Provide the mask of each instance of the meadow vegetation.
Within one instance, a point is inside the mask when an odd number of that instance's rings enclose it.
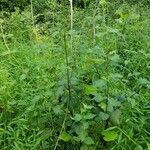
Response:
[[[58,0],[22,0],[24,1],[1,0],[0,3],[0,149],[3,150],[91,150],[150,150],[150,46],[150,0],[137,1],[127,0],[74,0],[72,4],[71,1],[67,0],[62,1]]]

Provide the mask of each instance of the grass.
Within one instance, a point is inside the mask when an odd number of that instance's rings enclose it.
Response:
[[[74,8],[73,23],[72,33],[69,28],[69,17],[68,8],[60,5],[58,7],[62,8],[55,17],[55,22],[49,22],[38,24],[34,28],[27,8],[21,15],[19,12],[14,12],[10,18],[3,18],[2,28],[4,32],[0,38],[0,136],[0,145],[1,149],[8,150],[12,149],[17,150],[31,150],[42,149],[46,150],[53,149],[57,144],[57,149],[63,150],[72,149],[91,150],[89,149],[132,150],[149,150],[150,132],[150,117],[149,108],[150,104],[149,100],[150,96],[149,91],[150,86],[149,75],[149,50],[150,46],[149,41],[150,26],[149,14],[149,8],[144,8],[141,6],[131,6],[127,4],[115,5],[115,1],[113,5],[103,6],[102,4],[97,7],[97,13],[93,17],[93,8],[96,5],[90,5],[88,9],[84,9]],[[68,80],[69,80],[71,96],[71,108],[73,115],[72,117],[67,106],[68,96]],[[109,138],[105,141],[102,134],[106,130],[114,132],[109,132]],[[116,114],[111,118],[116,110],[121,111],[121,115]],[[66,111],[67,113],[62,132],[60,135]],[[72,51],[70,51],[71,47],[70,40],[70,35],[72,35]],[[68,79],[66,73],[67,68],[70,74]],[[67,57],[65,53],[64,46],[66,43]],[[66,67],[66,56],[69,61]],[[120,17],[115,19],[117,12]],[[64,31],[66,35],[66,42],[64,39]],[[114,140],[109,141],[111,136]],[[117,134],[117,138],[112,136]],[[4,44],[4,37],[6,41]],[[50,25],[55,24],[55,26]]]

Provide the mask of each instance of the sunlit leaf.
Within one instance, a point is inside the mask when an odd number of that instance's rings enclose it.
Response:
[[[118,137],[118,133],[115,131],[110,131],[112,130],[108,131],[106,130],[102,132],[103,137],[104,135],[104,140],[107,141],[107,142],[116,140]]]
[[[102,102],[98,105],[102,110],[106,111],[106,107],[107,107],[105,102]]]
[[[60,139],[66,142],[70,141],[72,137],[71,136],[71,135],[65,132],[64,132],[59,136],[59,140]]]
[[[88,95],[94,93],[98,92],[97,91],[97,88],[94,86],[90,85],[86,85],[85,88],[85,93]]]

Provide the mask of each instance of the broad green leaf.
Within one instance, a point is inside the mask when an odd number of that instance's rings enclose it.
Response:
[[[83,130],[85,130],[89,128],[89,121],[88,123],[87,121],[83,123]]]
[[[80,150],[89,150],[88,147],[88,145],[84,144],[83,143]]]
[[[82,115],[78,114],[76,114],[74,118],[74,120],[78,122],[82,119]]]
[[[106,111],[106,103],[102,102],[98,105],[102,110]]]
[[[69,133],[64,132],[59,136],[59,140],[60,139],[66,142],[70,141],[72,137],[70,136],[72,135],[67,134]]]
[[[110,117],[109,116],[107,113],[101,112],[99,114],[100,119],[102,120],[106,120]]]
[[[103,137],[104,135],[104,140],[107,141],[107,142],[116,140],[118,137],[118,133],[115,131],[113,131],[109,130],[111,131],[106,130],[102,132]]]
[[[133,13],[130,15],[130,19],[135,20],[139,20],[140,16],[139,14]]]
[[[94,114],[90,113],[89,113],[85,115],[84,118],[85,119],[92,119],[96,116]]]
[[[138,80],[140,85],[145,85],[149,83],[149,81],[148,80],[144,78],[141,78]]]
[[[85,94],[89,95],[90,94],[97,93],[97,88],[91,85],[86,85],[85,88]]]
[[[82,141],[84,141],[87,136],[87,131],[83,129],[83,130],[80,131],[79,135],[79,139]]]
[[[90,145],[94,144],[94,142],[92,138],[91,137],[87,137],[84,139],[84,143],[88,145]]]
[[[58,105],[54,107],[53,110],[56,115],[62,114],[63,112],[63,111],[60,105]]]
[[[104,100],[103,96],[101,96],[101,95],[97,93],[98,94],[94,94],[95,97],[93,98],[95,101],[100,103],[101,102]]]
[[[107,4],[106,0],[100,0],[100,3],[102,6]]]
[[[118,107],[121,106],[121,102],[117,101],[119,100],[113,99],[109,99],[108,104],[108,111],[111,112],[113,111],[114,107]]]
[[[118,54],[114,54],[110,56],[111,63],[110,61],[110,63],[114,65],[118,64],[120,61],[121,60],[119,55]]]
[[[94,87],[100,88],[104,88],[106,85],[106,81],[105,81],[101,79],[99,80],[97,80],[93,82]]]

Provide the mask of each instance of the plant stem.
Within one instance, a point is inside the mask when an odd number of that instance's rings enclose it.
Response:
[[[31,11],[32,23],[33,29],[35,27],[34,20],[33,5],[33,1],[31,0],[30,1]]]
[[[66,119],[67,119],[68,111],[69,110],[71,115],[73,116],[72,111],[70,106],[71,98],[71,92],[70,79],[69,66],[68,53],[67,48],[66,35],[64,31],[64,49],[65,53],[66,67],[66,73],[67,79],[68,93],[68,97],[67,106],[64,118],[60,132],[55,145],[54,150],[56,150],[59,142],[59,138],[63,131],[65,127]]]
[[[68,93],[68,100],[67,107],[69,110],[72,116],[73,114],[72,115],[71,105],[71,98],[72,100],[71,91],[71,86],[70,79],[69,64],[68,53],[67,49],[67,45],[66,42],[67,44],[66,39],[66,35],[64,32],[64,49],[65,53],[66,67],[66,73],[67,79]]]
[[[71,46],[71,53],[73,49],[73,32],[72,34],[73,30],[73,4],[72,0],[68,0],[70,1],[70,26],[71,36],[70,34],[71,38],[70,40],[71,44],[70,42]]]

